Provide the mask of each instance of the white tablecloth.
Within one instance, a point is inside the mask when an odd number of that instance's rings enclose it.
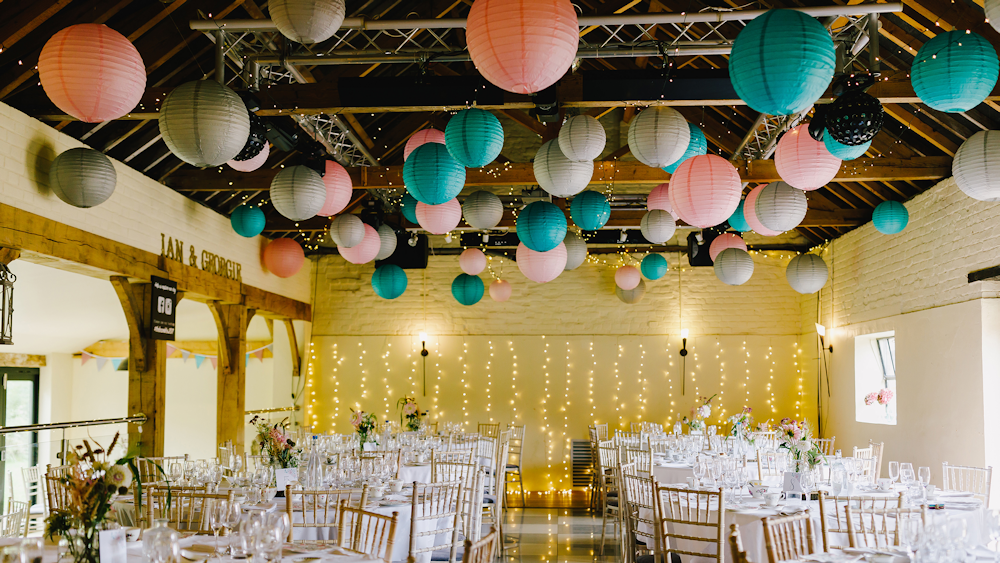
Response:
[[[429,483],[433,480],[430,462],[425,465],[412,465],[402,464],[399,470],[399,480],[406,484],[412,484],[413,482],[422,483]]]

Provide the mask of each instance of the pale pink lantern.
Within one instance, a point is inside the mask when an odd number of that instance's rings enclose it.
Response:
[[[262,150],[255,156],[249,159],[241,161],[233,160],[228,161],[227,165],[236,171],[245,172],[251,172],[256,170],[263,166],[269,155],[269,143],[264,143]]]
[[[325,172],[323,179],[327,192],[326,200],[323,207],[316,215],[327,217],[341,213],[350,202],[353,191],[353,185],[349,174],[345,168],[338,163],[328,159],[325,164]]]
[[[529,279],[538,283],[544,283],[554,280],[564,271],[567,260],[567,250],[565,244],[561,242],[558,246],[548,252],[536,252],[526,247],[523,243],[519,243],[516,252],[517,265],[522,274]]]
[[[639,269],[634,266],[625,265],[618,268],[615,274],[615,281],[617,286],[626,291],[636,288],[641,280],[641,274]]]
[[[757,217],[755,207],[756,200],[766,184],[756,187],[749,193],[744,202],[744,206],[743,210],[745,219],[753,231],[763,236],[776,236],[782,233],[769,229],[762,224]]]
[[[511,285],[506,280],[496,280],[490,284],[489,292],[492,299],[497,302],[506,302],[511,297],[512,291]]]
[[[786,132],[777,145],[774,158],[777,171],[782,180],[794,187],[806,191],[815,190],[827,184],[835,178],[843,162],[827,150],[825,144],[812,138],[808,131],[808,124],[802,124]]]
[[[434,129],[424,129],[413,134],[407,141],[404,147],[404,162],[413,150],[424,144],[433,142],[434,143],[445,144],[445,135],[442,131]]]
[[[265,268],[278,277],[287,278],[296,274],[301,268],[305,260],[303,248],[295,240],[287,238],[278,238],[269,243],[264,249],[262,258]]]
[[[747,251],[747,246],[743,238],[736,234],[727,232],[716,237],[711,244],[709,248],[709,255],[713,261],[720,252],[728,248],[736,248]]]
[[[708,228],[725,222],[738,207],[742,190],[741,180],[735,167],[728,160],[716,155],[708,154],[688,158],[678,167],[672,177],[668,194],[673,214],[689,225],[702,228]]]
[[[338,247],[338,251],[343,258],[353,264],[365,264],[374,260],[378,253],[381,247],[381,239],[376,229],[370,225],[366,224],[364,226],[365,233],[361,242],[353,247]]]
[[[96,123],[117,119],[131,112],[141,100],[146,84],[146,71],[140,54],[128,39],[116,31],[102,24],[87,23],[70,26],[58,32],[47,41],[40,54],[37,66],[42,87],[51,101],[64,112],[85,122]]]
[[[473,275],[477,275],[485,269],[487,264],[487,259],[484,253],[479,248],[468,248],[461,253],[459,257],[459,263],[460,267],[466,274]]]
[[[554,84],[568,71],[576,57],[579,40],[579,30],[577,14],[570,0],[475,0],[467,18],[466,40],[470,56],[480,73],[493,84],[507,91],[523,94],[537,93]]]
[[[432,234],[443,235],[457,228],[461,220],[462,212],[461,205],[456,198],[439,205],[428,205],[421,202],[417,202],[415,212],[418,220],[418,224],[425,230]]]
[[[647,198],[647,210],[660,210],[667,211],[676,221],[677,215],[673,212],[669,197],[669,183],[664,183],[655,187],[650,193]]]

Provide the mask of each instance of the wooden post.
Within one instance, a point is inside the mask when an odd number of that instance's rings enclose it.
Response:
[[[247,329],[255,311],[241,304],[224,304],[213,300],[209,305],[216,323],[219,335],[217,409],[217,442],[219,446],[230,440],[237,451],[243,451],[245,440],[244,434],[245,420]]]

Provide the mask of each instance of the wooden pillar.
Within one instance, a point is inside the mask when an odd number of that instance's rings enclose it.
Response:
[[[219,338],[218,356],[217,411],[217,444],[221,445],[231,440],[237,451],[243,451],[245,440],[244,434],[245,420],[247,329],[255,311],[241,304],[223,304],[213,300],[209,305],[216,322]]]

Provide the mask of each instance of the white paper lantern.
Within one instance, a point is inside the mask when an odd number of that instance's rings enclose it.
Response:
[[[816,293],[824,286],[828,278],[828,268],[824,260],[816,254],[803,254],[797,256],[790,261],[786,269],[786,278],[790,286],[797,292],[804,294]]]
[[[536,153],[533,165],[535,178],[541,188],[553,196],[558,197],[569,197],[577,194],[586,188],[593,176],[594,166],[593,161],[579,162],[571,161],[561,152],[557,141],[553,140],[544,143]]]
[[[352,214],[343,214],[334,218],[330,225],[329,232],[331,237],[338,247],[351,248],[361,243],[365,235],[365,225],[360,218]]]
[[[186,83],[172,90],[163,101],[158,118],[159,130],[166,145],[173,154],[182,160],[198,167],[218,166],[234,158],[242,151],[250,132],[249,114],[243,101],[233,90],[213,80],[200,80]]]
[[[981,201],[992,202],[1000,201],[1000,131],[980,131],[971,136],[960,147],[956,153],[952,165],[954,179],[959,188],[968,196]]]
[[[281,215],[293,221],[302,221],[315,216],[323,207],[326,201],[327,193],[326,187],[321,176],[311,168],[301,165],[285,167],[273,178],[270,189],[270,195],[273,206]]]
[[[808,204],[805,192],[795,188],[782,181],[777,181],[769,184],[762,189],[755,202],[755,210],[758,220],[766,227],[774,231],[783,232],[791,230],[798,226],[806,216]]]
[[[78,208],[90,208],[102,203],[111,197],[116,185],[117,175],[111,160],[101,152],[90,148],[78,147],[66,151],[57,156],[52,162],[49,173],[49,187],[63,201]]]
[[[457,228],[462,218],[462,209],[457,199],[455,198],[438,205],[429,205],[419,201],[416,206],[416,215],[418,220],[418,224],[425,230],[432,234],[443,235]]]
[[[269,0],[268,5],[268,11],[274,24],[284,36],[296,42],[304,44],[318,43],[330,38],[341,26],[345,17],[346,9],[345,0]]]
[[[565,268],[566,271],[573,270],[583,264],[587,257],[588,253],[586,242],[575,232],[569,231],[563,241],[567,251],[567,262]]]
[[[378,260],[385,260],[392,256],[397,246],[397,236],[393,228],[386,224],[384,224],[379,226],[377,231],[380,239],[380,249],[375,259]]]
[[[718,254],[714,262],[714,268],[717,278],[728,285],[741,285],[747,282],[752,276],[754,269],[754,263],[752,257],[745,251],[738,248],[727,248]]]
[[[615,291],[616,295],[623,303],[630,304],[634,304],[641,301],[646,291],[646,284],[641,278],[639,284],[634,288],[630,290],[624,290],[620,287],[616,286]]]
[[[462,205],[462,211],[466,222],[471,226],[477,229],[491,229],[497,226],[503,217],[503,203],[494,193],[484,190],[480,190],[468,195]]]
[[[984,4],[984,8],[986,15],[986,17],[992,27],[998,31],[1000,31],[1000,0],[985,0]]]
[[[674,236],[676,229],[676,223],[673,217],[669,212],[658,209],[648,211],[641,219],[640,226],[643,237],[649,242],[655,244],[660,244],[664,243]]]
[[[628,133],[628,143],[630,151],[636,159],[650,167],[662,168],[671,164],[680,159],[684,154],[690,141],[690,129],[684,117],[675,109],[666,106],[648,107],[638,114],[631,122]]]
[[[568,119],[561,128],[558,137],[558,142],[560,150],[569,160],[577,162],[592,161],[599,157],[603,152],[607,142],[605,129],[596,118],[588,115],[578,115]]]

